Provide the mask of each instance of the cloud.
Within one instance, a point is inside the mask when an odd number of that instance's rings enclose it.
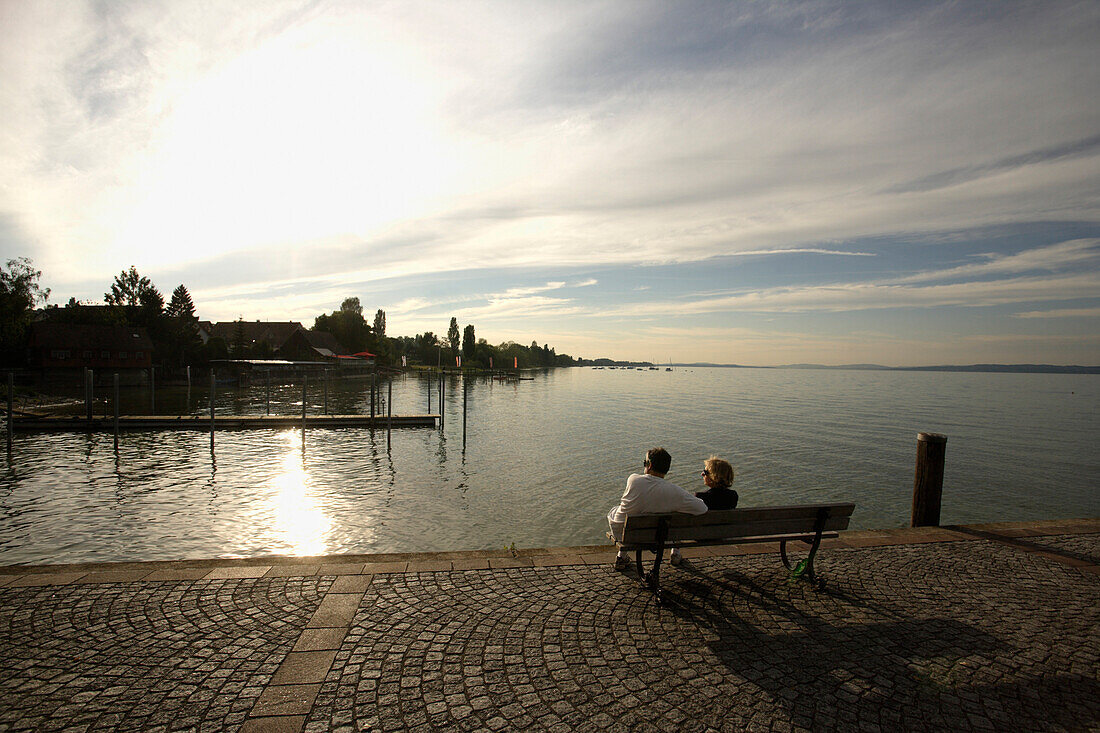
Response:
[[[826,286],[777,288],[699,299],[632,304],[613,309],[605,315],[637,316],[665,314],[670,315],[690,315],[734,311],[780,313],[825,312],[834,313],[893,308],[927,308],[951,306],[984,307],[1028,302],[1069,300],[1094,297],[1100,290],[1100,273],[1094,272],[1045,278],[1021,278],[916,287],[907,285],[860,283]]]
[[[1100,259],[1100,239],[1088,238],[1068,241],[1028,250],[1010,255],[991,253],[984,255],[988,261],[941,270],[935,270],[895,279],[892,283],[903,283],[981,277],[1039,271],[1055,271],[1083,265]]]
[[[1031,311],[1015,314],[1016,318],[1032,319],[1039,318],[1043,319],[1050,318],[1100,318],[1100,307],[1092,308],[1058,309],[1043,311]]]

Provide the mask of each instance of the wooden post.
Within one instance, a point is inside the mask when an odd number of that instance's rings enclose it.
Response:
[[[389,450],[391,444],[392,422],[392,377],[388,383],[387,412],[387,450]]]
[[[308,377],[303,374],[302,397],[302,429],[305,430],[306,413],[307,411],[306,406]]]
[[[118,439],[119,429],[119,416],[120,412],[119,405],[119,374],[115,373],[113,377],[114,399],[113,397],[114,413],[114,432],[116,444]]]
[[[94,382],[94,375],[92,369],[85,369],[85,384],[86,406],[86,418],[90,424],[93,416]]]
[[[216,370],[212,368],[210,374],[210,392],[209,397],[210,419],[210,427],[211,445],[213,445],[215,430],[215,396],[216,374]]]
[[[270,370],[265,370],[265,411],[266,415],[270,416]]]
[[[370,397],[370,407],[371,427],[374,427],[374,422],[376,406],[376,365],[372,367]]]
[[[463,376],[463,415],[462,424],[463,446],[465,449],[466,443],[467,408],[467,396],[468,392],[467,385],[467,381],[465,376]]]
[[[918,437],[911,524],[912,527],[925,526],[939,526],[944,468],[947,436],[933,433],[919,433]]]
[[[439,393],[439,403],[440,425],[441,430],[444,426],[444,381],[442,373],[440,374]]]
[[[328,415],[328,370],[326,367],[323,371],[324,387],[324,400],[323,415]]]
[[[432,380],[430,374],[427,381],[427,414],[431,414],[431,390]]]
[[[151,414],[156,416],[155,387],[155,366],[150,366],[150,378],[151,400]]]

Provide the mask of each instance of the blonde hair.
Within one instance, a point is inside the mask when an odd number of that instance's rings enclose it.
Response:
[[[731,487],[734,481],[735,474],[732,465],[728,462],[716,456],[712,456],[705,461],[704,465],[709,474],[717,485],[727,488]]]

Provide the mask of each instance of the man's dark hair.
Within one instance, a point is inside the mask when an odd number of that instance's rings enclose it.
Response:
[[[657,447],[649,450],[646,457],[652,469],[658,473],[667,473],[671,465],[671,455],[662,447]]]

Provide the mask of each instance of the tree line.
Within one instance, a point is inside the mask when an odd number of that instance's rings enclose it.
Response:
[[[104,295],[105,305],[88,305],[71,298],[64,307],[48,304],[50,289],[40,287],[41,274],[28,258],[16,258],[0,269],[0,358],[5,366],[20,366],[25,358],[30,323],[43,315],[54,323],[143,327],[153,342],[156,365],[173,369],[228,358],[272,358],[272,345],[265,342],[253,343],[246,337],[243,317],[239,318],[231,339],[212,337],[203,344],[192,298],[183,283],[174,289],[167,303],[159,289],[133,266],[117,275]],[[380,364],[400,365],[403,360],[409,365],[456,366],[456,357],[461,357],[462,367],[489,368],[572,366],[578,362],[566,354],[558,354],[552,346],[532,341],[529,347],[511,341],[495,345],[476,337],[474,324],[467,324],[460,332],[457,318],[452,317],[445,337],[429,331],[411,337],[386,335],[386,311],[378,309],[369,323],[358,297],[345,298],[338,310],[315,317],[312,330],[330,333],[350,354],[369,352]]]
[[[533,340],[529,347],[509,341],[496,345],[489,344],[486,339],[476,337],[474,324],[467,324],[460,333],[458,319],[452,316],[446,335],[441,337],[430,331],[412,336],[399,336],[391,337],[386,334],[386,315],[383,309],[376,310],[372,323],[367,322],[359,297],[348,297],[337,311],[315,317],[313,329],[330,333],[352,353],[367,352],[375,355],[382,364],[401,364],[403,356],[407,365],[415,365],[452,367],[457,365],[456,357],[461,357],[461,366],[471,368],[492,368],[573,366],[577,362],[567,354],[557,354],[554,348],[545,344],[541,346]]]

